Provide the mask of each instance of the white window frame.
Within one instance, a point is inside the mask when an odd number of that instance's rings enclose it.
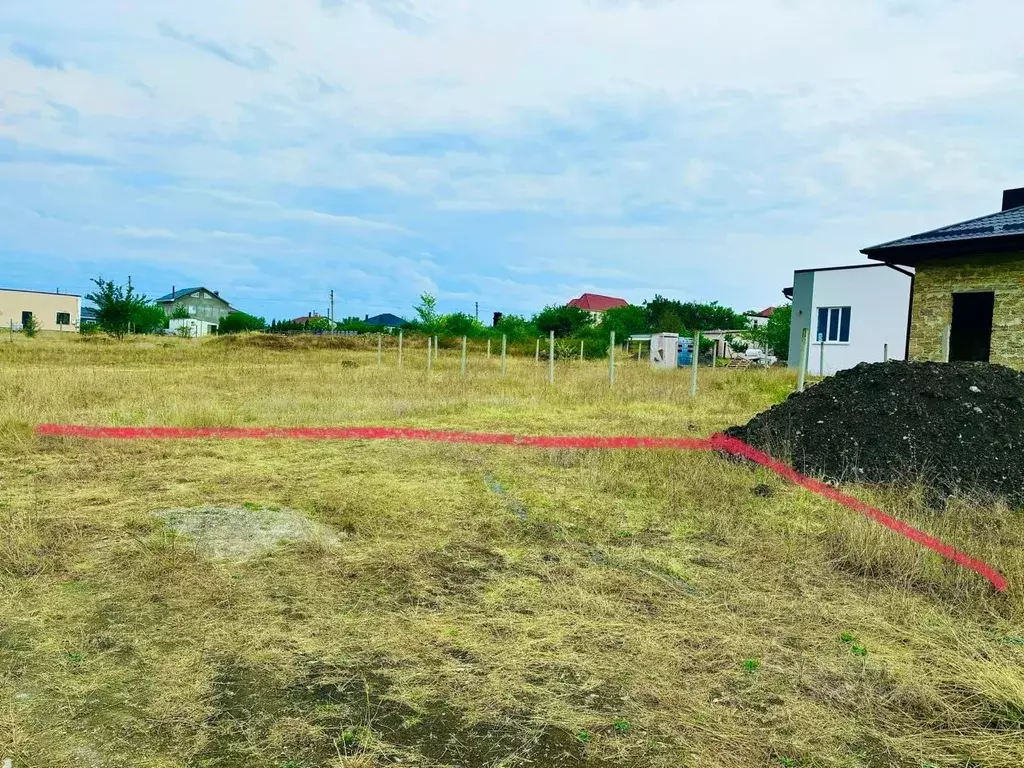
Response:
[[[816,308],[814,316],[815,327],[814,334],[814,343],[829,345],[849,345],[852,331],[852,306],[821,306]],[[820,314],[823,310],[827,313],[824,334],[824,338],[819,337],[820,321]],[[847,321],[846,325],[847,337],[844,341],[841,337],[843,312],[847,312]],[[835,330],[836,339],[830,339],[833,330]]]

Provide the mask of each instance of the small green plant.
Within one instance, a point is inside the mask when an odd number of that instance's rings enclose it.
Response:
[[[857,644],[853,644],[850,650],[853,655],[862,657],[868,655],[868,650],[862,645]]]
[[[244,502],[243,505],[244,508],[251,511],[257,511],[263,508],[261,505],[251,502]]]
[[[27,313],[23,318],[22,326],[22,330],[26,338],[34,338],[40,329],[39,323],[31,313]]]
[[[83,662],[84,658],[83,654],[76,652],[69,652],[65,653],[68,661],[75,664],[79,664]]]
[[[852,643],[856,641],[856,637],[850,632],[843,632],[840,636],[841,641],[845,643]]]
[[[777,761],[785,768],[795,768],[798,764],[796,759],[786,756],[781,756],[781,755],[777,757]]]
[[[623,735],[629,733],[632,729],[631,723],[624,719],[620,718],[615,721],[614,726],[616,733]]]
[[[592,738],[591,734],[585,730],[580,730],[576,735],[577,740],[584,744],[588,744]]]
[[[761,665],[761,663],[758,659],[750,658],[745,660],[742,664],[744,671],[748,673],[753,673],[757,671]]]

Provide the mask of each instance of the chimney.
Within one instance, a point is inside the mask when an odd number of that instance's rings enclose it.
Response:
[[[367,313],[365,316],[364,322],[369,320],[369,316]]]
[[[1024,206],[1024,188],[1016,188],[1003,191],[1002,210],[1005,211]]]
[[[499,324],[503,317],[503,312],[494,312],[493,315],[492,327],[496,327]]]

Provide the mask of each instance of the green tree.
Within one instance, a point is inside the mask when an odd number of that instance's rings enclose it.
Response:
[[[765,326],[753,329],[745,334],[747,336],[780,359],[786,359],[788,356],[792,308],[790,304],[775,309]]]
[[[99,277],[92,280],[98,289],[84,297],[96,308],[97,323],[102,330],[120,339],[129,331],[137,314],[150,304],[145,296],[136,292],[130,284],[126,287]]]
[[[356,317],[349,317],[343,319],[336,324],[337,331],[346,331],[360,333],[370,333],[381,329],[366,323],[363,319]]]
[[[131,332],[138,334],[148,334],[156,332],[168,326],[168,319],[163,308],[157,305],[147,303],[134,308],[131,314]]]
[[[436,298],[427,292],[420,295],[420,304],[414,307],[418,317],[418,322],[422,327],[424,331],[429,332],[435,329],[439,319],[436,306]]]
[[[479,321],[465,313],[453,313],[438,317],[434,324],[434,328],[438,330],[445,336],[458,337],[464,336],[475,337],[483,335],[485,328]]]
[[[227,334],[243,332],[260,331],[264,330],[267,326],[265,318],[252,315],[242,312],[233,312],[220,320],[218,327],[218,333]]]
[[[171,319],[188,319],[190,316],[187,307],[184,305],[176,305],[170,316]]]
[[[533,323],[541,334],[547,334],[551,331],[555,332],[555,337],[569,337],[577,335],[594,324],[594,320],[590,313],[575,306],[564,305],[560,306],[549,306],[544,309],[533,318]]]
[[[41,328],[40,324],[33,314],[29,313],[24,316],[22,324],[22,331],[25,337],[30,338],[34,338],[38,333]]]
[[[329,318],[322,316],[316,316],[312,317],[309,317],[303,328],[309,332],[324,332],[332,330],[332,324]]]
[[[533,323],[522,316],[514,315],[504,315],[494,328],[494,332],[498,335],[506,335],[510,342],[520,342],[535,338],[539,335],[539,331]]]
[[[645,302],[644,306],[647,313],[650,328],[652,332],[688,333],[698,330],[745,330],[748,326],[748,319],[730,308],[721,306],[718,302],[705,303],[689,302],[681,302],[656,295],[652,300]]]
[[[617,340],[624,341],[632,334],[645,334],[651,332],[649,321],[644,307],[631,305],[611,309],[603,313],[600,325],[592,328],[588,335],[602,338],[607,342],[610,332],[614,331]]]

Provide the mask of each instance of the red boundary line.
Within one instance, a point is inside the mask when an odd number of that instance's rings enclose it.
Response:
[[[36,429],[37,434],[92,439],[294,439],[317,440],[400,440],[573,449],[634,449],[638,448],[719,451],[746,458],[769,469],[781,477],[814,493],[850,509],[959,565],[980,575],[992,584],[997,591],[1004,592],[1008,586],[1006,578],[993,567],[962,552],[932,536],[818,480],[806,476],[739,439],[720,434],[707,438],[561,436],[522,436],[499,433],[475,433],[402,428],[356,427],[343,428],[323,427],[289,428],[279,427],[107,427],[50,424],[41,424]]]

